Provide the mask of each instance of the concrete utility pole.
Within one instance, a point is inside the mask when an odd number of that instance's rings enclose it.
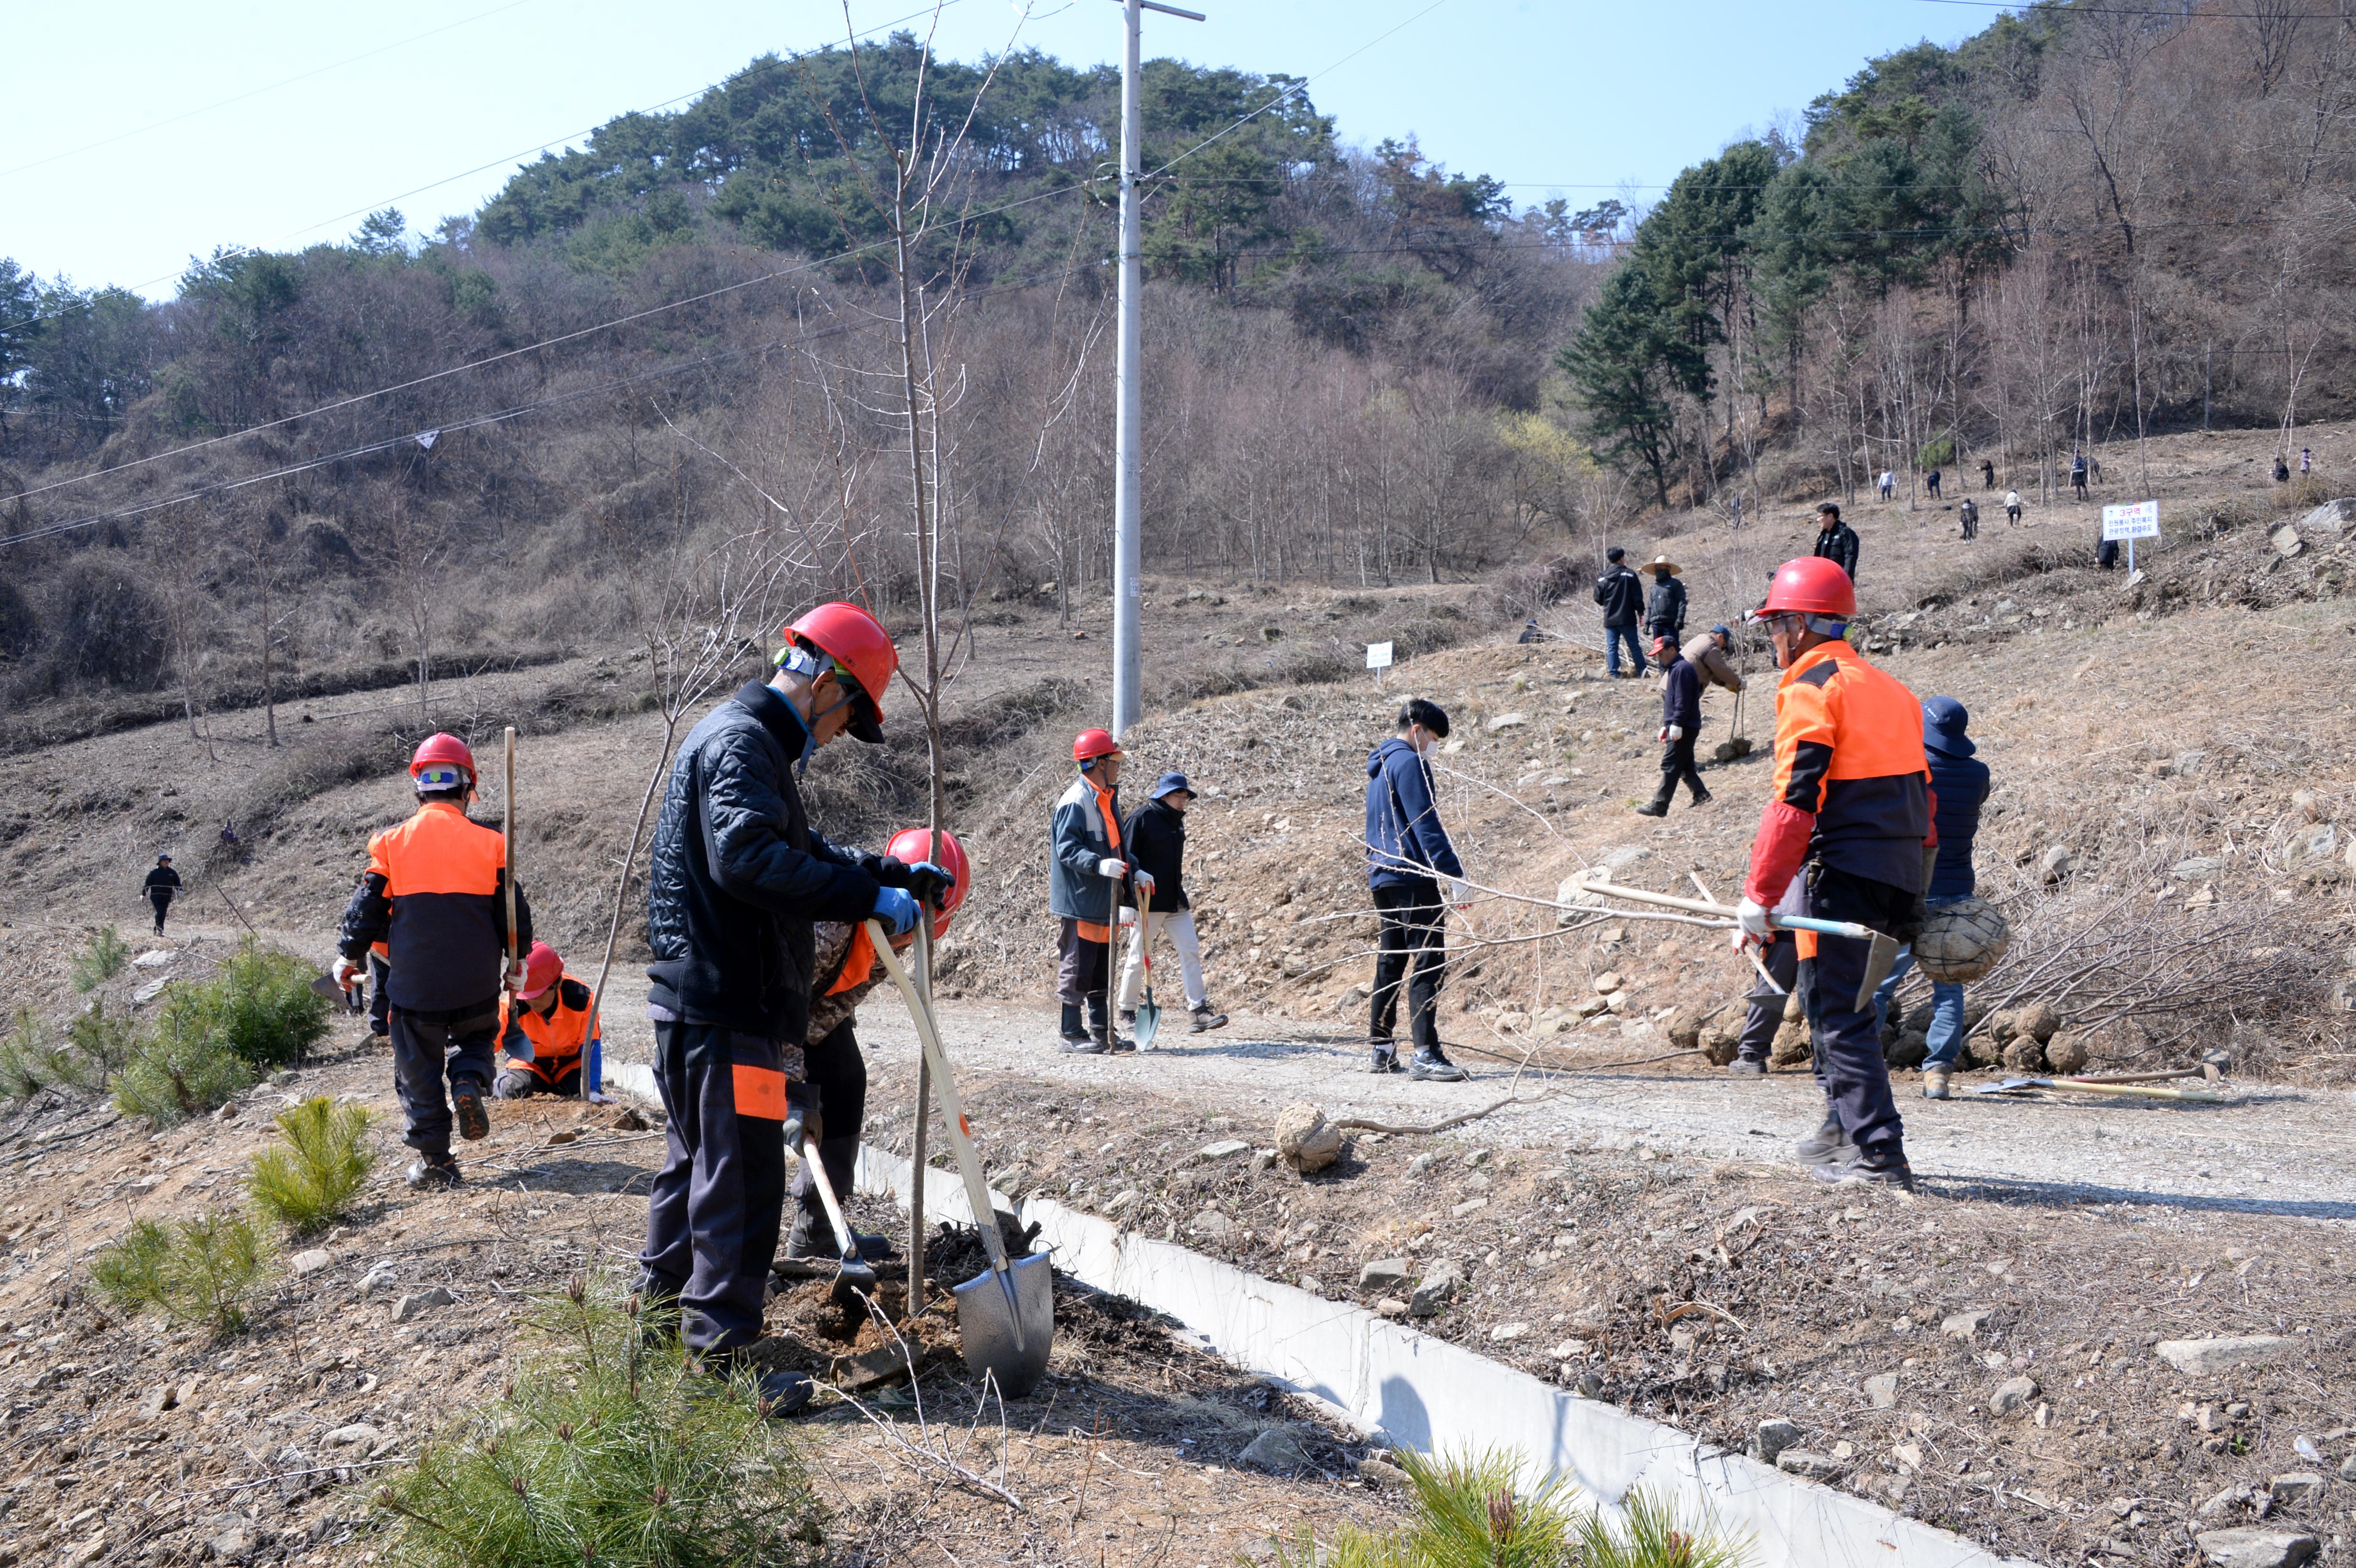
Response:
[[[1141,717],[1141,419],[1140,393],[1141,362],[1141,226],[1139,185],[1141,170],[1141,13],[1146,9],[1196,21],[1207,19],[1201,14],[1149,0],[1119,0],[1125,11],[1126,33],[1122,79],[1122,133],[1119,240],[1119,249],[1115,525],[1114,680],[1111,732],[1117,738]]]

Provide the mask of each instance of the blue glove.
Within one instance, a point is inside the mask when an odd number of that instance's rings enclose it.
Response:
[[[955,884],[955,879],[948,869],[927,861],[909,865],[907,889],[923,903],[936,909],[940,908]]]
[[[905,935],[913,930],[918,917],[920,906],[916,897],[905,889],[881,888],[878,891],[873,911],[874,917],[886,923],[892,935]]]

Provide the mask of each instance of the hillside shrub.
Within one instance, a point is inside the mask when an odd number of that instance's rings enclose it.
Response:
[[[96,1001],[72,1022],[61,1039],[49,1021],[29,1009],[20,1012],[5,1037],[0,1039],[0,1095],[20,1101],[45,1088],[64,1088],[89,1094],[100,1091],[137,1049],[136,1034],[127,1016],[107,1013],[102,1001]]]
[[[164,1010],[166,1021],[177,1017],[183,1029],[199,1030],[217,1039],[230,1052],[255,1068],[273,1068],[294,1062],[327,1033],[332,1004],[311,992],[312,968],[301,959],[280,949],[266,947],[250,934],[217,976],[200,985],[172,990]]]
[[[127,965],[131,956],[131,948],[122,939],[115,926],[110,924],[101,928],[84,953],[72,966],[72,981],[76,990],[85,994],[120,974]]]
[[[0,1037],[0,1093],[12,1100],[22,1101],[47,1087],[74,1085],[65,1048],[47,1019],[28,1008],[19,1011],[5,1037]]]
[[[1917,466],[1922,469],[1944,468],[1954,464],[1955,454],[1955,443],[1954,436],[1950,433],[1933,439],[1922,444],[1917,453]]]
[[[102,1251],[92,1263],[92,1278],[99,1290],[123,1313],[160,1309],[176,1322],[202,1324],[222,1333],[240,1332],[247,1325],[246,1309],[262,1287],[269,1270],[271,1249],[266,1236],[248,1215],[207,1213],[183,1222],[136,1221],[123,1240]]]
[[[534,1342],[502,1397],[448,1427],[410,1469],[375,1492],[376,1508],[390,1520],[391,1559],[423,1568],[578,1568],[579,1564],[715,1568],[744,1563],[798,1568],[824,1557],[821,1515],[791,1429],[759,1413],[749,1385],[721,1388],[690,1366],[675,1338],[650,1344],[617,1279],[604,1275],[535,1303],[526,1328]]]
[[[364,1106],[335,1104],[325,1096],[313,1096],[279,1114],[273,1120],[282,1141],[255,1154],[248,1188],[259,1209],[299,1235],[315,1231],[344,1214],[364,1183],[374,1159],[362,1140],[373,1117]]]
[[[210,1030],[200,1008],[166,1007],[153,1032],[141,1041],[114,1081],[114,1103],[125,1115],[140,1116],[157,1128],[168,1127],[214,1109],[256,1081],[253,1068],[230,1050],[223,1038]]]

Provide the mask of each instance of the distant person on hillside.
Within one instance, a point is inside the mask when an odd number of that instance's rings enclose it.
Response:
[[[2117,541],[2107,538],[2098,538],[2096,552],[2096,563],[2101,570],[2107,571],[2115,569],[2120,549]]]
[[[1607,550],[1607,570],[1597,581],[1594,592],[1595,603],[1602,607],[1608,674],[1617,677],[1621,673],[1620,651],[1623,642],[1633,667],[1630,674],[1640,677],[1647,671],[1636,627],[1644,606],[1643,582],[1625,562],[1623,548],[1613,546]]]
[[[1127,755],[1108,731],[1092,729],[1080,732],[1072,745],[1076,776],[1055,803],[1051,824],[1050,909],[1061,923],[1057,997],[1061,1011],[1061,1051],[1071,1053],[1101,1054],[1134,1051],[1134,1042],[1117,1034],[1111,1011],[1111,947],[1125,884],[1151,898],[1156,879],[1137,865],[1125,844],[1117,785]]]
[[[1687,590],[1677,578],[1682,569],[1665,555],[1659,555],[1648,566],[1655,581],[1647,597],[1646,614],[1647,630],[1655,643],[1669,638],[1673,648],[1681,638],[1687,613]]]
[[[1941,696],[1922,703],[1924,744],[1931,778],[1937,846],[1924,905],[1930,912],[1948,908],[1976,893],[1973,846],[1991,778],[1987,766],[1975,759],[1976,744],[1967,737],[1968,711],[1957,699]],[[1928,1054],[1922,1068],[1925,1097],[1944,1100],[1965,1033],[1965,989],[1959,982],[1933,982],[1933,1012],[1928,1030]],[[1890,972],[1873,997],[1877,1028],[1884,1027],[1900,982],[1912,963],[1911,947],[1901,950]]]
[[[1536,616],[1529,617],[1516,640],[1519,645],[1537,644],[1544,639]]]
[[[143,887],[144,893],[153,906],[155,935],[163,936],[168,908],[182,886],[181,879],[173,868],[169,854],[159,854],[155,866],[147,873]]]
[[[1992,461],[1984,458],[1979,464],[1983,478],[1983,491],[1993,490],[1996,480],[1995,466]]]
[[[1438,813],[1429,755],[1449,735],[1450,719],[1439,705],[1419,698],[1408,700],[1398,713],[1398,733],[1376,747],[1366,761],[1365,833],[1370,891],[1379,915],[1379,948],[1370,1004],[1371,1071],[1378,1074],[1405,1071],[1419,1081],[1455,1082],[1467,1075],[1444,1055],[1435,1015],[1445,974],[1445,921],[1447,906],[1468,901],[1462,867]],[[1394,1041],[1399,993],[1405,987],[1414,1057],[1404,1068],[1398,1061]]]
[[[1893,472],[1885,469],[1878,476],[1877,486],[1880,499],[1887,501],[1893,498],[1895,479]]]
[[[1693,807],[1707,804],[1712,796],[1700,779],[1694,754],[1701,727],[1699,675],[1694,665],[1686,660],[1674,638],[1664,635],[1655,648],[1665,672],[1663,686],[1663,722],[1656,738],[1664,743],[1660,782],[1651,801],[1635,808],[1638,815],[1665,817],[1680,781],[1688,786]]]
[[[2275,459],[2273,466],[2273,476],[2276,483],[2286,484],[2289,482],[2290,472],[2286,463],[2282,455],[2278,453]]]
[[[2089,466],[2087,457],[2082,453],[2073,453],[2070,474],[2071,481],[2076,500],[2086,501]]]
[[[1817,507],[1819,528],[1812,552],[1814,556],[1833,560],[1855,581],[1857,573],[1860,542],[1858,534],[1842,520],[1838,505],[1826,501]]]
[[[2019,526],[2022,520],[2023,504],[2018,489],[2008,489],[2004,498],[2004,506],[2008,526]]]
[[[1942,475],[1940,469],[1933,468],[1926,475],[1926,487],[1928,496],[1934,499],[1942,498],[1941,491]]]
[[[1119,1023],[1133,1029],[1152,938],[1166,935],[1176,954],[1193,1033],[1222,1028],[1228,1019],[1208,1001],[1191,901],[1183,882],[1186,814],[1195,795],[1183,773],[1170,772],[1158,778],[1149,800],[1127,819],[1124,837],[1139,868],[1151,877],[1150,891],[1121,910],[1124,924],[1134,915],[1138,924],[1128,950],[1119,986]],[[1143,922],[1151,915],[1151,931]]]
[[[1967,496],[1959,502],[1958,514],[1962,530],[1962,538],[1966,540],[1976,539],[1979,513],[1975,500]]]
[[[2303,475],[2311,474],[2313,466],[2311,447],[2302,447],[2299,462],[2299,473]]]
[[[1743,501],[1740,494],[1736,494],[1730,498],[1730,527],[1739,530],[1742,526]]]

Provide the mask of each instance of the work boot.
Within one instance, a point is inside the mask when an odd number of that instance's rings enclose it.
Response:
[[[468,1141],[479,1141],[489,1133],[489,1122],[484,1104],[486,1094],[482,1086],[469,1079],[453,1084],[452,1100],[457,1127],[462,1137]]]
[[[1811,1170],[1812,1179],[1830,1183],[1859,1183],[1888,1187],[1910,1192],[1915,1189],[1915,1181],[1901,1145],[1893,1142],[1869,1151],[1860,1149],[1856,1158],[1843,1165],[1819,1165]]]
[[[1080,1054],[1104,1054],[1109,1050],[1108,1044],[1099,1038],[1083,1034],[1076,1037],[1067,1035],[1063,1037],[1060,1043],[1060,1051],[1065,1053]]]
[[[839,1263],[841,1253],[830,1228],[805,1227],[799,1214],[787,1237],[784,1254],[790,1262]],[[858,1232],[854,1227],[851,1233],[861,1260],[871,1263],[885,1261],[897,1255],[894,1244],[887,1235]]]
[[[453,1157],[445,1153],[439,1156],[422,1155],[409,1166],[405,1173],[405,1179],[410,1188],[421,1189],[447,1189],[458,1186],[462,1179],[459,1166]]]
[[[1373,1049],[1369,1072],[1378,1075],[1398,1072],[1407,1071],[1398,1061],[1395,1049],[1388,1043],[1377,1045]]]
[[[1697,784],[1689,785],[1690,806],[1697,807],[1708,804],[1714,797],[1711,792]]]
[[[1206,999],[1191,1008],[1190,1032],[1204,1032],[1224,1027],[1228,1021],[1227,1015],[1214,1010]]]
[[[1467,1078],[1464,1071],[1448,1059],[1439,1045],[1418,1049],[1408,1068],[1409,1076],[1416,1081],[1442,1082],[1460,1082]]]
[[[1812,1166],[1844,1166],[1856,1157],[1857,1148],[1847,1131],[1835,1117],[1828,1115],[1824,1123],[1815,1132],[1794,1145],[1794,1155],[1800,1164]]]
[[[1946,1100],[1950,1098],[1950,1083],[1951,1069],[1943,1065],[1932,1065],[1922,1069],[1922,1090],[1924,1097],[1934,1100]]]
[[[781,1371],[763,1373],[758,1376],[755,1386],[757,1410],[767,1419],[787,1419],[803,1413],[810,1403],[816,1392],[814,1381],[806,1373],[796,1371]]]
[[[1664,817],[1667,815],[1668,805],[1665,799],[1656,797],[1651,801],[1634,808],[1635,814],[1654,817]]]
[[[1136,1048],[1133,1040],[1121,1037],[1109,1024],[1109,1009],[1103,997],[1091,996],[1087,1002],[1088,1033],[1098,1049],[1092,1053],[1107,1053],[1117,1054],[1133,1052]]]
[[[1066,1003],[1061,1006],[1060,1048],[1066,1052],[1091,1052],[1093,1048],[1082,1021],[1082,1009],[1079,1004]]]
[[[1728,1065],[1729,1075],[1740,1077],[1764,1077],[1767,1073],[1767,1065],[1763,1061],[1739,1057]]]

